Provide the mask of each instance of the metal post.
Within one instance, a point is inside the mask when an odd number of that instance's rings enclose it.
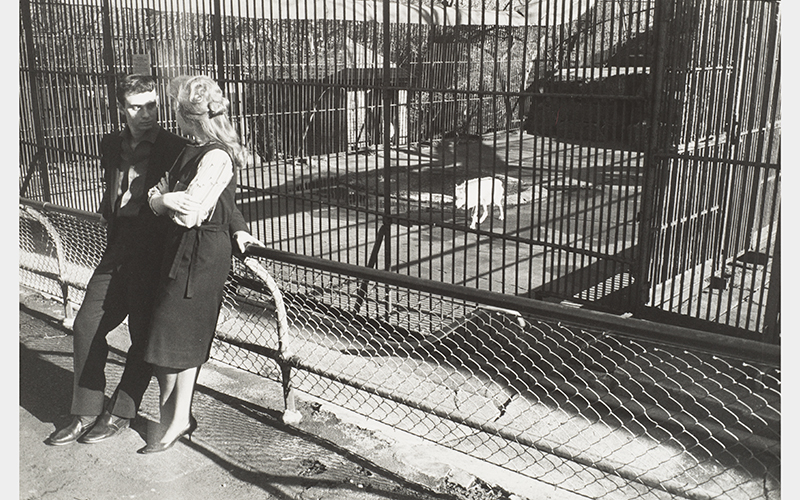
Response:
[[[392,268],[391,241],[391,151],[390,145],[391,135],[390,125],[391,121],[391,92],[390,88],[391,82],[390,67],[391,48],[390,29],[390,4],[389,0],[383,0],[382,4],[383,12],[383,73],[382,77],[383,93],[383,149],[384,153],[383,170],[383,182],[384,214],[383,223],[380,229],[384,231],[385,240],[384,249],[384,266],[387,271]]]
[[[770,279],[765,314],[765,326],[764,330],[763,341],[772,344],[780,345],[780,321],[781,287],[781,239],[780,234],[781,218],[779,214],[778,218],[775,243],[770,274]]]
[[[653,257],[653,237],[656,229],[654,225],[656,194],[660,187],[657,182],[658,176],[657,162],[655,154],[659,145],[659,124],[663,90],[667,47],[668,9],[672,2],[667,0],[657,0],[654,15],[655,38],[656,36],[652,76],[650,124],[646,149],[644,157],[644,185],[639,225],[639,239],[634,258],[634,281],[631,296],[633,314],[638,316],[649,301],[651,292],[650,269]]]
[[[222,24],[223,20],[220,0],[214,0],[214,10],[212,16],[212,26],[213,40],[215,45],[217,74],[216,81],[220,88],[227,92],[226,86],[225,63],[224,58],[225,54],[222,36]]]
[[[119,121],[119,114],[117,106],[115,83],[115,76],[114,51],[112,41],[112,29],[110,0],[103,0],[102,12],[103,32],[103,58],[105,66],[109,113],[112,126],[112,130],[118,130],[120,126]]]
[[[38,70],[36,66],[36,53],[33,39],[30,0],[20,0],[20,13],[22,18],[25,37],[26,49],[28,55],[29,75],[29,84],[37,151],[30,168],[38,166],[42,184],[43,194],[43,201],[50,202],[51,198],[47,159],[45,151],[45,139],[41,112],[40,91],[38,83]]]

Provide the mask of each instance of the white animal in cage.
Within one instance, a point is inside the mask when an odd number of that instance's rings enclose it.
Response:
[[[483,222],[493,210],[495,205],[499,208],[500,212],[499,219],[504,221],[504,211],[505,191],[503,183],[499,179],[492,177],[483,177],[468,180],[455,186],[455,207],[460,209],[466,206],[468,214],[472,209],[472,219],[470,228],[474,229],[476,225]],[[481,207],[483,208],[483,213],[479,221],[478,219],[478,213]]]

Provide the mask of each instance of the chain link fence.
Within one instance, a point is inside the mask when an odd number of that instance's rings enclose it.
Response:
[[[19,208],[19,261],[20,283],[60,299],[64,305],[65,320],[67,324],[73,319],[76,309],[82,301],[85,289],[95,267],[99,262],[105,248],[106,238],[105,226],[99,222],[99,215],[79,210],[67,209],[53,205],[26,200]]]
[[[283,383],[287,422],[297,421],[293,392],[300,391],[493,464],[591,498],[694,498],[780,499],[780,371],[778,347],[539,302],[256,247],[244,260],[235,259],[211,356],[217,360]],[[105,239],[96,215],[20,203],[20,283],[63,299],[68,309],[80,303],[80,293],[101,254]]]

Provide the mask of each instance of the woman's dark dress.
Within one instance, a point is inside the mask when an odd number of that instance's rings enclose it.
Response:
[[[234,205],[236,184],[235,175],[220,196],[210,219],[198,227],[188,229],[173,222],[167,241],[145,360],[153,365],[177,369],[184,369],[202,365],[208,359],[222,301],[224,287],[231,265],[232,250],[229,227]],[[206,152],[219,147],[215,145],[186,147],[169,174],[170,191],[185,190],[196,174],[200,160]]]

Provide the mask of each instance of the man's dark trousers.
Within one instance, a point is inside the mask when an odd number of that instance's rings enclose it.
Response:
[[[154,227],[139,220],[126,221],[118,217],[115,241],[110,242],[87,287],[86,294],[73,326],[74,364],[74,382],[71,414],[96,416],[103,412],[106,381],[105,368],[109,350],[106,336],[127,318],[131,344],[128,351],[123,374],[107,409],[117,417],[134,418],[152,376],[152,367],[143,360],[164,240]]]

